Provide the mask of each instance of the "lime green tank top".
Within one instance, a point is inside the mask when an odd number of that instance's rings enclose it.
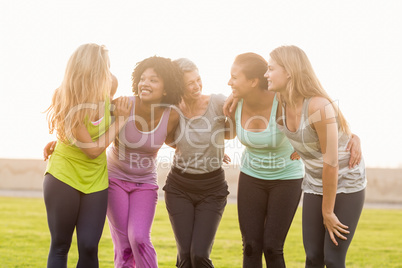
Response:
[[[245,130],[241,124],[241,118],[243,103],[243,99],[239,102],[235,113],[236,129],[236,133],[239,140],[245,147],[241,160],[240,171],[255,178],[266,180],[278,180],[299,179],[304,177],[304,166],[301,160],[291,160],[290,156],[294,151],[292,146],[284,134],[276,127],[276,114],[278,103],[276,96],[274,98],[268,125],[264,131],[258,132],[253,132]]]
[[[74,145],[69,145],[62,142],[58,141],[53,153],[49,160],[45,173],[49,173],[59,180],[79,191],[86,194],[92,193],[104,190],[108,188],[108,176],[106,156],[105,151],[95,159],[89,158],[81,149]],[[86,116],[84,123],[93,141],[95,141],[106,132],[109,127],[111,121],[110,108],[110,102],[107,98],[105,105],[105,110],[104,117],[96,124],[92,123]]]

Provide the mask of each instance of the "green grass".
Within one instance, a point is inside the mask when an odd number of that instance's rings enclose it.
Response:
[[[16,198],[0,197],[0,267],[45,267],[46,263],[50,239],[43,200],[36,198]],[[402,210],[364,209],[356,234],[348,253],[347,260],[347,267],[402,267]],[[241,238],[237,218],[236,205],[228,204],[219,229],[216,238],[211,258],[214,263],[215,267],[241,267]],[[163,202],[159,202],[152,232],[153,242],[158,255],[159,267],[174,267],[176,256],[176,251],[174,238]],[[285,248],[285,256],[287,267],[304,267],[304,254],[301,231],[301,212],[299,208],[296,215],[286,241]],[[100,267],[113,267],[113,246],[107,223],[99,247]],[[74,239],[69,256],[69,267],[74,267],[78,257],[76,243]]]

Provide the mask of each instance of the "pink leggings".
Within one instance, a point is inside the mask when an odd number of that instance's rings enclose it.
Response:
[[[115,267],[123,267],[152,268],[157,267],[157,259],[155,250],[152,244],[150,236],[151,228],[155,213],[158,196],[157,194],[158,186],[150,184],[135,183],[112,178],[109,178],[109,191],[107,215],[114,247],[115,255],[114,259]]]

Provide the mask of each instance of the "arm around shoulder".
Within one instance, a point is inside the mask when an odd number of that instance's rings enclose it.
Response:
[[[180,119],[180,115],[177,107],[173,106],[170,112],[170,114],[167,129],[167,136],[165,140],[165,144],[171,147],[175,148],[175,133],[179,123]]]
[[[234,139],[236,136],[236,126],[234,116],[232,117],[227,117],[225,123],[225,139]]]
[[[107,131],[95,141],[93,141],[87,129],[84,124],[81,124],[73,130],[73,132],[75,139],[75,145],[90,158],[94,159],[101,155],[106,148],[111,144],[125,124],[131,112],[132,104],[128,97],[119,97],[115,102],[115,108],[113,112],[116,120],[112,123]]]

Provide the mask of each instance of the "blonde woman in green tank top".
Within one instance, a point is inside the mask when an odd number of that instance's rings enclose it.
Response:
[[[76,267],[98,267],[98,244],[102,233],[106,215],[108,179],[107,173],[105,149],[116,137],[128,118],[131,108],[128,98],[121,98],[115,102],[114,116],[116,120],[112,122],[110,111],[110,97],[113,77],[110,72],[108,52],[105,47],[94,44],[86,44],[79,47],[69,59],[62,84],[54,93],[51,104],[48,110],[48,119],[50,132],[56,131],[58,140],[53,152],[50,148],[55,144],[50,142],[46,147],[44,154],[46,160],[51,152],[44,179],[43,188],[49,228],[51,236],[51,244],[48,258],[47,267],[67,267],[67,258],[74,230],[76,230],[79,255],[79,260]]]

